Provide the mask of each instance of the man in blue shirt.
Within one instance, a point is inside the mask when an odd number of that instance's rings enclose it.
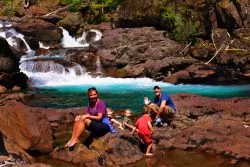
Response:
[[[176,108],[170,96],[169,97],[166,93],[162,93],[161,90],[162,89],[158,86],[154,86],[154,91],[155,95],[154,102],[160,108],[157,110],[156,125],[161,126],[162,126],[162,119],[164,119],[169,125],[173,120],[174,116],[176,109]]]

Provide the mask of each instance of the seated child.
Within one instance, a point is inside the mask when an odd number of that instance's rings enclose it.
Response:
[[[126,109],[124,113],[123,124],[123,128],[127,128],[131,129],[131,130],[130,134],[134,134],[132,133],[134,132],[136,128],[134,127],[130,118],[128,117],[131,117],[132,113],[132,111],[128,109]]]
[[[110,108],[105,109],[107,110],[107,114],[109,119],[112,126],[118,125],[119,130],[120,129],[125,129],[122,127],[122,123],[121,123],[113,118],[113,115],[112,115],[114,111]]]
[[[156,114],[149,106],[145,105],[143,108],[143,115],[136,121],[136,125],[135,123],[137,129],[135,130],[137,131],[139,136],[142,140],[146,146],[146,156],[152,156],[153,154],[151,153],[152,147],[152,132],[153,134],[152,119],[154,119],[156,115]]]

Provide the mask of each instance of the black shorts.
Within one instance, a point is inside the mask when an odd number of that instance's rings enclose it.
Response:
[[[91,120],[90,124],[86,129],[90,131],[93,136],[94,134],[94,137],[99,137],[103,136],[109,132],[110,132],[110,129],[108,125],[103,123],[104,122],[94,121],[96,120]]]

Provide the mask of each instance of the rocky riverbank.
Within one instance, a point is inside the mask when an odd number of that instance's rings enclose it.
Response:
[[[31,96],[20,94],[13,94],[11,95],[1,95],[0,107],[1,121],[0,129],[4,137],[4,142],[7,152],[19,155],[27,164],[36,162],[32,156],[32,152],[36,151],[50,154],[52,158],[66,161],[75,164],[80,164],[88,166],[115,165],[124,165],[129,163],[133,163],[143,158],[143,149],[137,135],[132,136],[126,130],[120,131],[116,134],[108,134],[94,141],[89,148],[81,144],[77,144],[74,149],[65,149],[61,146],[69,139],[73,120],[72,113],[77,114],[85,112],[85,108],[59,109],[46,109],[26,106],[24,103]],[[238,160],[250,160],[250,109],[250,102],[248,98],[235,98],[224,100],[202,97],[196,95],[186,94],[178,94],[173,96],[173,100],[177,103],[177,112],[176,117],[171,126],[165,126],[160,128],[154,127],[154,140],[156,151],[176,149],[191,150],[202,150],[231,157],[237,163]],[[82,137],[82,143],[88,134],[87,131]]]

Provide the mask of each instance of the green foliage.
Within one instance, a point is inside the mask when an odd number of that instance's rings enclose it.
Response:
[[[108,13],[110,13],[115,12],[117,8],[121,2],[123,0],[91,0],[89,6],[91,11],[92,17],[89,21],[91,22],[89,23],[97,22],[108,21],[110,20],[110,16],[109,18]]]
[[[7,7],[3,9],[2,9],[0,13],[1,16],[14,16],[15,14],[16,13],[9,8]]]
[[[81,0],[60,0],[60,3],[64,5],[68,5],[72,3],[80,5],[79,4],[83,3],[83,1]]]
[[[0,0],[0,3],[4,3],[2,4],[7,5],[9,1],[10,0]]]
[[[80,11],[84,8],[88,7],[88,12],[90,15],[89,21],[90,23],[94,23],[104,21],[109,21],[110,19],[108,15],[108,13],[113,12],[115,12],[122,0],[90,0],[89,4],[86,4],[86,2],[81,0],[60,0],[60,3],[64,5],[68,5],[74,3],[74,5],[69,8],[69,11],[73,12]]]
[[[198,30],[199,23],[195,17],[196,17],[195,12],[188,8],[183,6],[184,7],[177,7],[175,6],[173,7],[165,5],[161,7],[161,18],[163,21],[164,25],[169,32],[170,37],[176,40],[181,41],[191,41],[195,38],[194,37]]]
[[[2,3],[4,7],[0,10],[0,15],[5,16],[14,16],[16,12],[15,13],[16,7],[16,6],[18,2],[14,0],[0,0],[0,3]]]

